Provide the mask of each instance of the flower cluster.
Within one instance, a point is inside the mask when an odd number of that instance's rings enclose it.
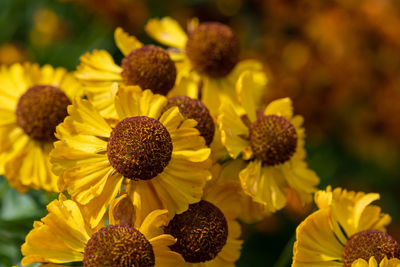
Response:
[[[120,28],[115,29],[115,43],[125,57],[119,65],[106,50],[96,50],[84,54],[75,73],[67,73],[64,69],[25,63],[0,68],[0,147],[1,171],[12,186],[23,192],[31,188],[60,193],[58,198],[47,205],[48,214],[36,223],[21,248],[23,256],[22,265],[39,262],[58,264],[80,261],[83,266],[233,266],[240,256],[241,245],[241,227],[238,221],[253,223],[285,207],[294,193],[302,204],[310,203],[320,180],[306,164],[304,119],[294,113],[290,98],[278,99],[265,105],[261,100],[267,86],[267,79],[261,64],[255,60],[240,60],[239,40],[229,26],[215,22],[200,23],[195,18],[188,23],[187,33],[172,18],[149,20],[145,28],[148,34],[169,49],[143,43]],[[293,266],[369,266],[399,266],[400,246],[384,229],[390,219],[388,215],[383,215],[378,207],[369,204],[380,196],[329,189],[315,193],[316,203],[320,209],[311,215],[299,226],[294,251]]]

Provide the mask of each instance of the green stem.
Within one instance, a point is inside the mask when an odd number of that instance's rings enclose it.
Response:
[[[284,250],[282,252],[277,261],[273,266],[274,267],[289,267],[292,260],[292,257],[293,245],[295,241],[296,237],[296,233],[294,233],[285,246]]]

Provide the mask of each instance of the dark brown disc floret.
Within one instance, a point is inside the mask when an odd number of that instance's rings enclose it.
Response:
[[[122,64],[122,73],[121,73],[124,83],[128,85],[138,85],[144,90],[149,89],[154,93],[165,95],[174,87],[177,73],[175,65],[166,51],[158,46],[148,45],[134,50],[123,59]]]
[[[206,201],[203,200],[197,203],[189,205],[189,209],[181,214],[175,215],[166,228],[165,232],[177,238],[177,242],[171,247],[172,250],[181,254],[186,262],[196,263],[208,261],[214,259],[222,249],[226,243],[228,234],[228,227],[226,219],[223,213],[214,205]]]
[[[134,266],[147,267],[151,267],[155,265],[155,258],[152,246],[143,234],[134,228],[129,226],[121,225],[112,225],[102,228],[91,236],[85,247],[84,251],[83,266],[86,267],[97,267],[101,266],[114,267],[129,267]]]
[[[262,115],[257,117],[257,120],[250,125],[250,142],[252,150],[256,158],[260,159],[265,164],[271,166],[284,163],[289,160],[296,151],[297,143],[297,132],[291,122],[281,116],[275,115]]]
[[[342,253],[343,267],[350,267],[355,260],[359,259],[363,259],[368,262],[373,255],[379,264],[384,257],[387,257],[387,259],[400,258],[400,246],[394,238],[388,234],[379,230],[372,229],[368,229],[357,233],[350,237],[344,247]]]
[[[17,124],[27,135],[36,140],[43,142],[51,142],[56,140],[54,134],[57,125],[62,122],[67,115],[67,106],[71,104],[71,102],[64,92],[57,87],[49,85],[37,85],[29,88],[19,99],[16,110],[16,118]]]
[[[232,71],[239,59],[239,51],[240,49],[238,39],[231,29],[231,28],[223,24],[216,22],[209,22],[205,23],[202,23],[194,30],[190,33],[186,45],[186,53],[194,68],[194,69],[211,77],[217,78],[224,77]]]
[[[126,178],[135,179],[148,180],[153,178],[163,171],[170,161],[173,147],[171,138],[169,133],[165,126],[156,119],[144,116],[131,117],[126,118],[118,123],[111,133],[107,146],[107,153],[109,161],[116,170]]]
[[[178,106],[180,113],[187,119],[195,119],[198,123],[195,128],[199,130],[201,136],[205,137],[206,145],[209,146],[213,140],[215,129],[215,125],[213,120],[207,108],[200,100],[192,98],[185,96],[175,96],[168,99],[168,103],[164,109],[164,111],[174,106]]]

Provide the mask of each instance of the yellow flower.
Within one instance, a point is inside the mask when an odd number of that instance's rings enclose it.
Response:
[[[165,232],[177,238],[177,242],[170,249],[181,254],[186,262],[185,267],[209,267],[216,266],[220,267],[235,266],[235,262],[239,259],[241,247],[243,242],[239,239],[241,232],[240,224],[235,220],[239,216],[240,210],[235,205],[238,201],[238,189],[235,185],[227,184],[216,184],[212,183],[207,186],[204,192],[204,196],[200,202],[189,205],[189,209],[181,214],[177,214],[169,223],[165,228]]]
[[[168,222],[167,210],[156,210],[152,212],[139,224],[126,225],[112,224],[106,226],[103,221],[94,227],[85,221],[86,214],[80,205],[72,200],[68,200],[61,194],[58,200],[54,200],[47,206],[48,214],[39,221],[34,222],[34,228],[26,237],[25,243],[21,246],[21,250],[24,257],[21,262],[24,266],[31,263],[40,262],[58,263],[83,262],[83,266],[111,266],[111,264],[121,266],[157,266],[161,267],[168,266],[183,266],[184,261],[180,255],[170,250],[169,246],[173,245],[176,241],[172,236],[165,234],[162,229]],[[58,266],[50,264],[45,266]]]
[[[53,143],[56,139],[54,135],[56,127],[67,115],[67,108],[73,98],[81,95],[81,89],[77,81],[63,68],[54,68],[49,65],[40,67],[36,64],[24,63],[26,64],[15,64],[9,67],[2,66],[0,72],[0,172],[5,175],[11,186],[17,188],[20,193],[32,188],[58,192],[57,178],[51,171],[49,159],[49,152],[53,147]]]
[[[114,34],[115,42],[120,50],[125,56],[120,66],[115,63],[111,55],[106,50],[95,50],[91,53],[88,52],[81,56],[81,64],[79,65],[75,74],[83,85],[89,99],[97,109],[99,109],[103,116],[108,117],[117,118],[113,102],[109,88],[115,82],[125,85],[139,85],[143,90],[149,89],[156,93],[166,95],[175,86],[176,74],[176,68],[174,63],[170,58],[168,53],[161,48],[151,45],[144,45],[133,36],[129,35],[120,28],[117,28]]]
[[[222,104],[218,122],[221,132],[221,139],[232,159],[241,159],[234,163],[242,166],[236,166],[240,171],[238,175],[245,193],[252,197],[254,201],[264,205],[269,212],[274,212],[284,207],[286,203],[285,188],[291,188],[295,190],[303,203],[311,202],[311,193],[316,190],[315,186],[319,183],[319,179],[315,173],[307,167],[305,160],[304,140],[305,136],[302,116],[293,116],[293,107],[290,99],[286,98],[273,101],[263,111],[256,109],[252,90],[254,83],[253,77],[248,72],[244,72],[240,77],[236,86],[240,101],[245,113],[240,114],[227,102]]]
[[[209,168],[211,162],[209,158],[210,149],[205,146],[205,142],[195,127],[197,123],[191,119],[185,120],[179,112],[178,107],[173,107],[163,112],[168,100],[163,96],[153,93],[149,90],[141,91],[139,87],[120,87],[114,99],[118,119],[104,119],[94,106],[87,100],[76,100],[68,110],[70,115],[57,129],[57,137],[61,140],[55,143],[55,148],[51,154],[54,172],[60,176],[60,187],[66,189],[73,199],[92,211],[90,221],[94,225],[100,221],[109,203],[118,193],[122,186],[126,187],[128,194],[135,206],[139,204],[145,213],[155,209],[168,209],[170,216],[185,211],[190,203],[194,203],[200,200],[205,182],[210,177]]]
[[[250,71],[256,82],[254,85],[259,99],[264,92],[267,81],[262,65],[259,61],[253,60],[247,60],[239,61],[239,43],[234,33],[228,26],[215,22],[199,23],[195,18],[191,21],[188,27],[188,36],[176,21],[169,17],[165,17],[160,20],[151,18],[145,27],[146,32],[154,39],[163,44],[172,47],[169,51],[178,68],[177,85],[169,95],[186,95],[198,99],[201,87],[201,100],[210,110],[213,115],[217,114],[220,104],[227,100],[233,101],[233,105],[238,105],[234,88],[239,75],[244,71]]]
[[[346,267],[377,266],[376,262],[380,262],[380,266],[399,266],[400,261],[392,259],[400,257],[400,246],[389,234],[385,233],[385,227],[389,224],[391,219],[389,215],[381,213],[381,209],[377,206],[370,204],[379,198],[379,194],[373,193],[367,194],[360,192],[347,191],[337,187],[333,192],[329,186],[326,191],[318,191],[315,196],[315,201],[319,209],[307,217],[298,227],[296,233],[297,240],[294,245],[293,267],[322,266],[342,266]]]

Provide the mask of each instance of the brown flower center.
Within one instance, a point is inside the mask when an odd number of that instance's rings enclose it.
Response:
[[[126,118],[118,123],[111,133],[107,146],[107,152],[108,158],[112,166],[121,174],[126,178],[135,179],[148,180],[153,178],[163,171],[170,161],[173,147],[170,135],[164,125],[157,120],[153,118],[141,116]]]
[[[177,243],[170,247],[174,251],[181,253],[186,262],[196,263],[213,260],[222,249],[226,243],[228,234],[228,226],[224,215],[215,205],[203,200],[197,203],[189,205],[189,209],[183,213],[175,216],[166,228],[165,232],[177,238]]]
[[[283,163],[290,159],[293,154],[295,153],[297,145],[297,134],[295,128],[288,120],[281,116],[273,115],[262,115],[258,116],[257,120],[250,125],[250,141],[252,150],[255,156],[265,164],[271,166]]]
[[[83,267],[99,267],[103,266],[112,267],[129,267],[133,266],[150,267],[155,265],[155,258],[152,246],[142,233],[135,229],[129,226],[117,225],[112,225],[102,228],[95,233],[94,233],[86,245],[84,250]]]
[[[54,134],[57,125],[62,122],[67,115],[67,106],[71,104],[70,101],[63,91],[56,87],[49,85],[37,85],[29,88],[19,99],[16,110],[16,115],[17,125],[28,135],[32,138],[39,141],[46,142],[56,141]]]
[[[385,257],[389,259],[394,258],[400,258],[400,246],[395,239],[388,234],[379,230],[369,229],[357,233],[350,237],[343,249],[342,254],[342,259],[345,267],[351,267],[352,263],[356,260],[361,258],[369,262],[370,257],[374,256],[378,263]]]
[[[231,28],[223,24],[215,22],[209,22],[207,23],[202,23],[193,31],[189,35],[186,45],[186,53],[194,68],[199,72],[215,78],[223,77],[230,73],[237,63],[239,59],[239,51],[240,49],[238,40],[236,36],[232,31]]]
[[[211,144],[214,136],[215,128],[214,122],[207,108],[200,100],[191,98],[186,96],[175,96],[168,99],[168,103],[164,109],[164,111],[174,106],[178,106],[180,113],[187,119],[195,119],[198,123],[196,127],[199,131],[201,136],[205,137],[206,144],[207,146]]]
[[[124,83],[128,85],[139,85],[143,90],[150,89],[154,93],[165,95],[174,87],[176,78],[176,68],[174,63],[171,59],[166,51],[161,48],[152,45],[148,45],[134,50],[122,60],[122,73],[121,73]]]

